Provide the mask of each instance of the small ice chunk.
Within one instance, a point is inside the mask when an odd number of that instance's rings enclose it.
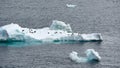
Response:
[[[98,51],[97,53],[94,49],[87,49],[89,50],[85,50],[87,51],[85,52],[89,61],[100,61],[101,60],[101,56],[100,58]]]
[[[67,7],[72,8],[76,7],[77,5],[70,4],[66,4]]]
[[[87,62],[87,58],[81,57],[79,57],[77,52],[73,51],[69,54],[69,58],[73,61],[77,63],[86,62]]]
[[[88,57],[82,57],[78,56],[78,53],[74,51],[73,51],[69,54],[69,58],[73,61],[77,63],[86,62],[88,62],[97,61],[97,62],[101,60],[101,58],[98,53],[99,52],[97,52],[93,49],[87,49],[85,52],[87,56]]]

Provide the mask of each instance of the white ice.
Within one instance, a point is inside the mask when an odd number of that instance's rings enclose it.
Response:
[[[87,56],[89,61],[100,61],[101,59],[101,58],[98,52],[97,52],[93,49],[87,49],[86,52],[85,52]]]
[[[71,28],[70,25],[71,24],[67,24],[61,21],[55,20],[53,20],[52,25],[49,27],[45,27],[40,29],[36,29],[24,28],[22,27],[17,24],[12,23],[1,27],[1,29],[2,29],[6,30],[9,37],[9,39],[20,40],[25,40],[27,39],[28,41],[28,38],[31,39],[29,38],[33,39],[43,41],[51,42],[55,40],[69,40],[84,41],[88,41],[95,40],[97,41],[102,40],[101,34],[99,33],[85,34],[73,33]],[[0,39],[2,38],[1,36]]]
[[[77,63],[86,62],[87,62],[87,58],[83,57],[79,57],[77,52],[73,51],[69,54],[69,58],[73,61]]]
[[[72,8],[76,7],[77,5],[70,4],[66,4],[67,7]]]
[[[84,52],[86,53],[86,57],[84,57],[78,56],[78,53],[74,51],[73,51],[69,54],[69,58],[73,61],[77,63],[88,62],[97,61],[97,62],[101,60],[101,56],[100,58],[98,51],[97,53],[94,49],[88,49]]]
[[[72,28],[71,30],[70,24],[65,24],[63,21],[53,20],[53,22],[51,26],[50,27],[51,30],[61,30],[69,32],[72,32]]]

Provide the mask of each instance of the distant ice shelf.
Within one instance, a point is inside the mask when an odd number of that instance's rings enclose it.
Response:
[[[0,28],[0,42],[3,41],[20,41],[18,42],[27,41],[25,40],[30,41],[35,41],[48,42],[52,42],[67,41],[65,42],[70,41],[79,41],[77,42],[86,41],[101,41],[103,40],[101,35],[100,33],[96,33],[86,34],[73,33],[72,28],[71,29],[70,24],[65,24],[64,22],[56,20],[53,20],[53,21],[50,27],[46,27],[38,29],[24,28],[17,24],[12,23],[7,25],[5,25],[1,27]]]

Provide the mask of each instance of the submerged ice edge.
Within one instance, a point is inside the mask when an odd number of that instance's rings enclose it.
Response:
[[[0,41],[20,41],[18,42],[25,41],[35,41],[50,42],[68,42],[73,41],[71,42],[75,41],[73,42],[89,41],[101,41],[102,39],[102,37],[100,33],[85,34],[73,33],[72,28],[71,29],[70,24],[65,24],[64,22],[56,20],[53,20],[53,22],[51,26],[50,27],[46,27],[39,29],[34,29],[24,28],[20,26],[17,24],[12,23],[1,27],[0,30]]]

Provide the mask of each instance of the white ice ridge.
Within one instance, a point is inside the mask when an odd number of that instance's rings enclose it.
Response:
[[[0,40],[4,41],[8,40],[15,41],[24,41],[29,39],[30,40],[32,39],[33,42],[33,38],[35,40],[46,42],[61,41],[65,41],[63,40],[68,41],[72,41],[70,40],[75,41],[101,41],[102,39],[102,37],[100,33],[85,34],[73,33],[72,28],[71,30],[70,24],[65,24],[64,22],[56,20],[53,20],[53,22],[51,26],[50,27],[46,27],[39,29],[24,28],[20,26],[17,24],[12,23],[1,27],[0,30]]]
[[[84,57],[78,56],[78,53],[74,51],[73,51],[69,54],[69,58],[73,61],[77,63],[88,62],[95,62],[93,61],[98,62],[101,60],[101,56],[100,58],[98,51],[97,53],[94,49],[88,49],[84,52],[86,53],[86,57]]]

